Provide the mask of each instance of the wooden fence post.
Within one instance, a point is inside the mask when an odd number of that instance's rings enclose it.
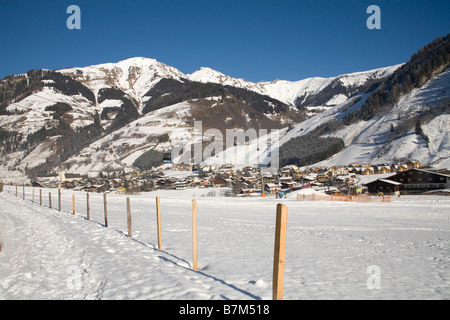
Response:
[[[18,195],[18,186],[16,184],[16,198]]]
[[[58,211],[60,212],[62,211],[61,202],[61,190],[62,189],[58,188]]]
[[[104,206],[104,215],[105,223],[105,227],[108,227],[107,209],[107,198],[106,193],[103,194]]]
[[[10,194],[11,186],[11,182],[9,182],[8,194]]]
[[[89,193],[87,192],[86,200],[87,202],[87,220],[90,220],[90,210],[89,197]]]
[[[76,195],[72,194],[72,214],[75,215],[75,196]]]
[[[273,285],[272,289],[273,295],[273,300],[283,300],[284,271],[285,261],[286,234],[287,222],[287,207],[282,204],[277,204],[276,222],[275,237],[274,260],[273,273]]]
[[[193,270],[197,272],[197,226],[196,228],[197,222],[197,204],[196,199],[192,200],[192,220],[193,240]]]
[[[130,198],[128,197],[126,198],[127,212],[127,221],[128,233],[128,237],[132,237],[132,224],[131,213]]]
[[[25,187],[23,183],[23,198],[25,201]]]
[[[51,192],[49,192],[49,208],[52,208],[52,203]]]
[[[158,244],[158,249],[162,250],[162,246],[161,229],[161,220],[160,201],[160,197],[156,197],[156,204],[157,222],[157,226]]]
[[[42,189],[39,189],[40,204],[41,207],[42,205]]]

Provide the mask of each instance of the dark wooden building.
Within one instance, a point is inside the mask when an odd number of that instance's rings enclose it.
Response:
[[[379,179],[377,180],[366,184],[368,191],[371,194],[378,194],[383,193],[381,194],[388,195],[399,194],[400,190],[401,183],[387,179]]]
[[[399,191],[403,194],[416,193],[424,193],[424,192],[450,188],[450,175],[445,174],[434,171],[414,168],[406,171],[400,171],[396,174],[385,179],[379,179],[370,183],[366,184],[369,193],[376,194],[381,192],[385,194],[391,194]]]
[[[415,168],[402,172],[398,172],[395,176],[389,177],[389,180],[396,181],[401,183],[400,190],[406,193],[420,193],[428,191],[450,188],[450,175],[443,174],[433,171]]]

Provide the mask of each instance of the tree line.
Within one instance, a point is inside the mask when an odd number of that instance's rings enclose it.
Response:
[[[375,116],[392,109],[402,96],[410,92],[415,88],[419,88],[436,75],[444,71],[450,64],[450,33],[448,35],[435,40],[421,49],[412,56],[410,60],[398,69],[384,81],[380,85],[367,99],[360,109],[349,115],[344,119],[347,125],[360,119],[364,120],[368,120]]]
[[[237,99],[243,100],[255,110],[264,113],[279,113],[289,111],[289,106],[275,99],[268,96],[262,95],[250,90],[212,83],[204,83],[186,80],[180,81],[173,79],[161,79],[155,86],[148,91],[145,95],[151,97],[145,104],[143,108],[143,114],[171,105],[182,102],[187,100],[218,96],[225,100],[227,96],[231,96]]]
[[[341,151],[345,146],[344,142],[341,138],[328,137],[324,138],[313,134],[308,134],[308,135],[296,137],[291,139],[280,147],[279,154],[281,166],[292,164],[299,166],[304,166],[313,164],[324,160]]]

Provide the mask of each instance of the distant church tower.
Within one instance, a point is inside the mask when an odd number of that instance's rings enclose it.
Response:
[[[61,166],[60,173],[60,182],[65,182],[66,180],[65,173],[65,169],[62,167]]]

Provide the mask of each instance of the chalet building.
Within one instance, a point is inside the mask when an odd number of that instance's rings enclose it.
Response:
[[[406,171],[400,172],[393,176],[388,179],[394,181],[401,183],[400,187],[400,191],[407,193],[420,193],[428,191],[441,189],[450,188],[450,175],[443,174],[432,171],[421,169],[414,168]]]
[[[357,175],[361,174],[361,168],[359,167],[351,167],[353,168],[349,169],[349,173],[354,174],[359,174]]]
[[[370,167],[365,167],[361,170],[361,174],[364,175],[371,175],[375,174],[374,169],[375,168],[368,166]]]
[[[385,195],[395,194],[399,194],[400,190],[401,183],[399,182],[394,181],[386,179],[378,179],[374,181],[366,184],[367,189],[370,194],[379,194],[381,193]]]
[[[258,177],[242,177],[242,181],[250,185],[256,184],[260,179],[256,178]]]
[[[406,165],[408,169],[419,168],[421,167],[421,165],[419,161],[417,160],[410,160],[406,162]]]
[[[82,176],[80,174],[74,173],[66,173],[64,169],[61,169],[60,172],[60,182],[65,182],[80,181],[82,180]]]
[[[405,164],[394,164],[392,165],[391,166],[391,172],[407,171],[408,170],[408,166]]]
[[[179,181],[175,183],[175,189],[178,190],[184,190],[189,188],[190,187],[190,183],[187,181]]]
[[[384,174],[391,173],[391,167],[387,165],[384,165],[380,166],[374,166],[374,170],[375,174]]]
[[[289,177],[291,173],[291,170],[288,168],[283,168],[281,171],[281,176],[284,177]]]
[[[282,188],[283,189],[291,189],[295,187],[295,186],[299,184],[298,183],[294,181],[280,181]]]
[[[228,180],[223,178],[219,176],[215,177],[216,178],[211,179],[211,183],[213,187],[225,187],[229,185],[229,184]]]
[[[326,182],[330,180],[333,173],[327,170],[322,170],[317,173],[317,177],[316,177],[318,182]]]
[[[277,179],[276,177],[272,175],[267,175],[267,174],[262,177],[264,178],[262,178],[265,183],[275,183]]]
[[[165,178],[161,178],[156,181],[156,186],[161,189],[173,189],[175,188],[175,184],[176,180],[175,179]]]
[[[337,177],[336,176],[336,180],[341,182],[343,185],[348,186],[354,183],[354,175],[341,175]]]
[[[334,172],[334,174],[335,176],[348,175],[350,171],[349,170],[349,169],[345,167],[339,166],[340,167],[333,168]]]
[[[36,181],[33,181],[32,183],[32,187],[34,187],[43,188],[43,184],[40,183]]]
[[[293,178],[290,176],[283,176],[279,178],[279,183],[283,184],[281,183],[293,182]]]
[[[275,193],[280,191],[281,190],[281,186],[280,184],[268,183],[264,186],[264,190],[268,193]]]
[[[97,185],[94,185],[82,187],[81,190],[87,192],[93,192],[102,193],[107,191],[108,189],[109,188],[105,185],[107,184],[101,184]]]
[[[201,187],[205,187],[211,185],[211,183],[209,179],[203,178],[205,179],[201,179],[198,183],[199,186]]]

